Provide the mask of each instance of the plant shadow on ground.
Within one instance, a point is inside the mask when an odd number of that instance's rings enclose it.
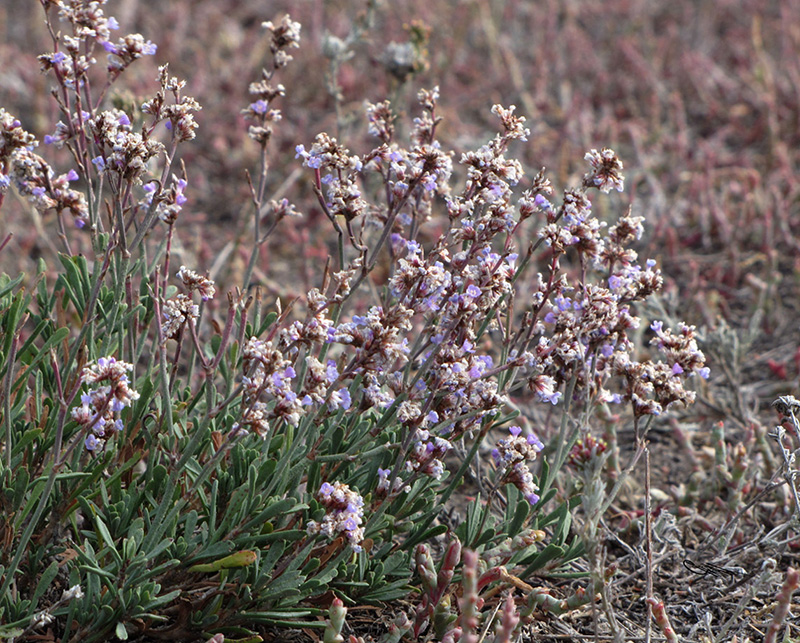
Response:
[[[198,137],[180,152],[192,189],[172,248],[174,265],[201,266],[219,284],[241,284],[249,269],[264,301],[278,301],[294,315],[293,301],[320,285],[321,265],[339,249],[308,172],[295,157],[297,144],[309,148],[318,132],[329,131],[363,154],[375,145],[366,132],[363,101],[391,100],[399,114],[397,135],[410,133],[419,88],[440,86],[438,139],[459,153],[476,148],[496,127],[489,114],[490,104],[516,105],[532,132],[515,150],[530,178],[545,164],[557,190],[581,183],[584,151],[609,146],[626,162],[626,192],[595,202],[597,215],[612,220],[628,208],[645,219],[645,235],[637,247],[640,256],[657,260],[666,281],[660,296],[645,308],[643,318],[695,323],[712,376],[699,387],[696,404],[655,419],[648,430],[650,478],[647,482],[631,417],[601,417],[592,428],[599,438],[614,424],[616,475],[638,456],[640,460],[597,525],[597,555],[608,572],[605,610],[596,601],[561,614],[540,610],[522,630],[522,641],[608,640],[615,628],[629,640],[664,640],[643,597],[657,594],[678,636],[694,641],[759,641],[771,624],[787,568],[800,568],[797,517],[777,442],[769,436],[786,415],[775,412],[774,399],[797,393],[800,380],[800,291],[799,131],[800,49],[789,2],[660,3],[649,0],[575,3],[472,0],[453,10],[451,2],[409,2],[377,6],[373,24],[348,46],[353,57],[324,57],[352,34],[363,3],[272,3],[266,16],[261,2],[120,2],[118,18],[160,45],[156,59],[131,67],[124,92],[111,97],[117,106],[130,105],[151,94],[157,65],[169,61],[171,73],[188,80],[186,92],[203,104]],[[243,138],[248,83],[257,79],[270,51],[258,25],[286,12],[303,24],[304,41],[281,80],[288,92],[280,107],[285,117],[273,134],[266,194],[295,202],[304,217],[283,219],[251,267],[252,197],[244,172],[258,164],[260,146]],[[0,6],[2,104],[42,140],[58,117],[29,43],[48,43],[38,4],[16,0]],[[15,235],[16,252],[0,252],[0,272],[35,274],[39,257],[56,266],[57,239],[52,223],[9,195],[3,205],[4,227]],[[343,635],[382,637],[401,611],[412,612],[417,603],[400,599],[385,605],[350,604]],[[434,523],[453,529],[466,521],[470,508],[490,490],[483,470],[473,465]],[[574,596],[592,570],[582,557],[574,559],[566,571],[543,568],[517,580],[530,587],[545,587],[557,600]],[[544,441],[558,433],[551,409],[513,394],[511,400]],[[581,460],[579,452],[565,466],[553,505],[581,492]],[[323,629],[255,626],[269,640],[320,640]],[[421,33],[410,66],[404,69],[390,43],[412,44]],[[580,537],[587,518],[578,507],[566,540]],[[457,470],[468,453],[455,447],[444,464]],[[441,535],[431,545],[437,562],[447,553],[448,539]],[[322,596],[314,618],[325,622],[332,596]],[[420,231],[420,241],[430,246],[442,230],[434,227]],[[505,594],[487,596],[484,614],[503,604]],[[377,263],[373,282],[382,284],[391,266]],[[789,620],[785,640],[800,638],[800,626]],[[67,151],[48,150],[63,167],[70,167]],[[224,323],[224,307],[210,303],[208,310]],[[54,590],[42,601],[56,604],[62,592]],[[787,445],[799,446],[788,422]],[[647,485],[651,520],[645,521]],[[653,572],[647,574],[648,539]],[[490,461],[490,445],[478,452]],[[800,613],[796,595],[791,614]]]

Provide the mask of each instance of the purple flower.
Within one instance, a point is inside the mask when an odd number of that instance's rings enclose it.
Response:
[[[262,99],[260,99],[252,104],[248,107],[254,112],[262,115],[266,113],[269,107],[267,102]]]
[[[118,54],[118,48],[114,44],[109,41],[105,41],[101,43],[106,52],[110,53],[111,54]]]
[[[350,408],[352,402],[350,394],[348,389],[343,388],[333,393],[332,392],[329,402],[329,408],[332,410],[338,408],[346,410]]]
[[[552,404],[552,405],[556,405],[561,397],[562,393],[558,391],[550,393],[541,390],[540,394],[540,398],[542,401],[546,401]]]
[[[509,431],[512,435],[516,437],[516,436],[520,435],[521,431],[521,427],[517,426],[511,426],[510,428],[509,426]]]
[[[352,402],[350,393],[348,389],[343,388],[339,391],[341,399],[340,406],[346,410],[350,408]]]
[[[539,451],[541,451],[544,447],[544,445],[538,437],[533,433],[528,434],[526,438],[527,442]]]
[[[187,181],[184,179],[179,179],[175,188],[175,203],[178,205],[183,205],[187,201],[187,197],[183,193],[183,192],[187,185]]]
[[[120,26],[116,18],[114,17],[109,17],[107,20],[107,27],[111,30],[117,30],[121,27]]]
[[[330,497],[330,496],[333,491],[334,487],[328,482],[324,482],[321,486],[319,492],[322,497],[326,498]]]
[[[672,371],[673,375],[679,375],[683,373],[684,369],[676,362],[672,367]]]
[[[67,173],[66,177],[68,181],[75,181],[79,179],[79,176],[77,172],[73,169],[72,169]]]
[[[537,194],[534,199],[535,204],[540,208],[544,210],[548,210],[552,207],[551,203],[543,196],[541,194]]]
[[[90,161],[95,165],[98,172],[103,172],[106,166],[106,162],[103,156],[97,156]],[[146,191],[148,186],[145,186]]]
[[[94,451],[99,445],[99,441],[95,435],[89,434],[86,438],[84,443],[86,449],[90,451]]]
[[[338,379],[339,373],[336,364],[334,360],[328,360],[326,367],[326,380],[328,383],[332,383]],[[355,323],[355,316],[354,321]]]

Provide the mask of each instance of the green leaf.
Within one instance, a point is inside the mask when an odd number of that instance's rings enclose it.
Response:
[[[536,558],[520,575],[523,580],[529,576],[532,572],[543,568],[546,564],[555,559],[564,555],[564,547],[551,543],[546,546]]]
[[[515,535],[519,533],[524,522],[530,513],[531,507],[530,503],[524,497],[520,497],[517,503],[513,518],[507,525],[503,527],[505,532],[506,533],[513,537]]]
[[[258,330],[258,331],[255,335],[259,337],[273,324],[278,317],[277,313],[273,311],[267,314],[264,318]]]
[[[52,584],[58,573],[59,569],[59,565],[57,561],[53,561],[43,573],[30,600],[30,610],[29,615],[32,615],[36,610],[40,599]]]
[[[13,486],[13,491],[11,507],[11,514],[16,513],[22,505],[26,492],[27,494],[29,479],[29,473],[27,468],[21,467],[16,470]],[[38,429],[36,432],[41,433]]]
[[[32,369],[49,354],[50,349],[61,343],[65,339],[70,335],[70,329],[61,327],[55,330],[52,335],[48,338],[39,349],[35,349],[36,351],[28,366],[28,370]],[[15,389],[29,374],[26,372],[20,375],[13,385]],[[33,336],[30,336],[22,348],[21,352],[28,349],[30,343],[32,347]]]
[[[114,544],[114,540],[107,526],[101,517],[98,515],[94,518],[96,527],[103,541],[103,544],[108,548],[118,565],[122,566],[122,559]]]
[[[16,288],[25,279],[26,273],[20,273],[18,277],[12,280],[10,278],[7,274],[3,273],[0,277],[0,299]]]
[[[121,621],[116,624],[115,630],[115,634],[118,639],[123,640],[128,640],[128,633],[124,623]]]

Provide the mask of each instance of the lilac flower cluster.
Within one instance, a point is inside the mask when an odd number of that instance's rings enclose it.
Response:
[[[194,322],[199,318],[199,306],[193,302],[191,297],[183,293],[179,293],[166,301],[163,306],[162,313],[164,320],[161,327],[162,334],[165,341],[171,339],[178,339],[187,323]]]
[[[22,128],[20,121],[0,107],[0,195],[6,192],[12,181],[20,194],[28,198],[35,208],[41,212],[54,210],[59,214],[63,211],[67,211],[72,215],[77,226],[82,228],[88,220],[88,209],[84,194],[69,187],[69,183],[78,180],[79,176],[75,170],[57,176],[51,167],[43,158],[32,151],[37,144],[34,136]]]
[[[120,110],[114,109],[98,113],[94,118],[88,119],[87,124],[97,153],[91,161],[99,173],[113,173],[121,180],[140,183],[146,171],[149,160],[164,151],[164,147],[160,142],[146,137],[141,133],[134,132],[130,119],[126,113]]]
[[[292,59],[287,50],[299,47],[301,24],[292,21],[287,14],[277,27],[271,22],[265,22],[261,25],[271,33],[271,43],[270,48],[273,55],[273,65],[271,70],[262,70],[262,80],[250,84],[249,92],[254,101],[241,113],[256,124],[249,126],[248,135],[262,146],[266,146],[273,132],[272,124],[281,120],[282,116],[280,110],[276,109],[271,106],[274,100],[285,95],[285,87],[281,84],[273,84],[272,79],[275,71],[287,65]]]
[[[326,514],[321,522],[309,521],[307,525],[308,534],[315,534],[322,533],[331,538],[341,534],[347,539],[353,551],[358,552],[363,550],[364,531],[362,527],[364,500],[356,491],[351,490],[348,485],[338,482],[331,483],[325,482],[321,485],[317,497],[326,510]]]
[[[591,165],[592,171],[588,174],[584,176],[584,185],[587,187],[595,187],[603,192],[607,193],[614,189],[622,193],[624,186],[624,178],[622,174],[623,165],[613,150],[605,148],[599,152],[595,149],[593,149],[585,155],[585,159],[589,161]]]
[[[204,302],[210,300],[215,295],[215,286],[213,281],[181,265],[181,267],[176,275],[182,282],[183,286],[187,289],[189,294],[179,293],[165,302],[162,311],[163,322],[161,329],[164,341],[171,339],[178,339],[186,325],[196,323],[200,313],[199,306],[194,303],[191,295],[196,289]]]
[[[172,132],[175,142],[193,140],[198,125],[194,118],[194,113],[203,109],[193,97],[183,95],[182,91],[186,85],[185,81],[169,75],[168,65],[161,65],[158,70],[158,81],[161,87],[154,97],[142,104],[141,111],[154,117],[154,124],[164,121],[167,129]],[[172,102],[167,102],[167,94],[172,95]]]
[[[524,437],[521,434],[521,428],[513,425],[509,430],[512,436],[498,441],[496,448],[491,452],[496,465],[502,472],[501,481],[514,484],[532,505],[539,501],[538,489],[527,463],[535,460],[538,454],[543,448],[543,444],[535,434],[531,433]]]
[[[406,469],[411,472],[419,472],[439,480],[444,472],[444,466],[443,459],[447,452],[452,448],[452,444],[445,438],[438,436],[432,436],[428,430],[422,429],[417,432],[418,439],[406,462]]]
[[[182,265],[176,276],[181,280],[184,287],[191,293],[196,290],[200,295],[203,301],[208,301],[214,297],[216,291],[214,281],[207,278],[188,268]]]
[[[111,31],[119,29],[118,21],[113,17],[106,17],[102,8],[107,0],[53,0],[47,4],[55,5],[58,9],[58,16],[61,21],[71,23],[73,33],[60,35],[60,44],[65,50],[39,56],[39,60],[44,70],[54,70],[60,82],[69,88],[80,88],[85,85],[87,72],[96,61],[92,54],[95,44],[100,45],[108,54],[107,70],[112,81],[135,60],[156,53],[156,45],[144,39],[140,34],[130,34],[118,39],[116,43],[111,42]]]
[[[158,193],[156,211],[158,215],[159,219],[170,225],[174,225],[177,220],[178,216],[187,200],[184,192],[188,184],[187,180],[173,175],[172,180],[168,188]],[[150,206],[154,197],[156,196],[157,186],[155,182],[145,184],[144,189],[146,195],[142,202],[145,205]]]
[[[375,493],[378,498],[386,498],[389,494],[389,485],[391,478],[391,469],[384,469],[379,467],[377,471],[378,477],[378,483],[376,486]],[[406,492],[411,492],[411,487],[405,484],[403,480],[398,476],[394,481],[392,491],[392,495],[399,493],[402,490]]]
[[[274,59],[274,66],[276,69],[287,65],[292,59],[287,50],[293,48],[299,48],[301,24],[297,22],[292,21],[289,15],[285,15],[277,26],[270,21],[264,21],[261,26],[271,33],[271,42],[270,49]]]
[[[379,306],[372,306],[365,315],[354,315],[351,321],[328,327],[326,342],[341,344],[354,348],[354,363],[351,369],[355,374],[367,371],[378,372],[386,372],[406,363],[408,351],[408,338],[403,335],[411,329],[410,319],[413,311],[399,305],[386,310]]]
[[[686,378],[697,375],[706,380],[711,372],[705,365],[705,358],[697,343],[694,327],[681,324],[679,333],[675,334],[669,330],[664,330],[662,322],[656,321],[651,324],[651,329],[657,334],[651,341],[666,358],[665,362],[644,362],[640,363],[622,359],[615,365],[615,370],[627,380],[626,399],[630,400],[635,416],[648,415],[658,415],[674,403],[687,405],[695,401],[695,392],[686,390],[684,385]]]
[[[272,341],[263,341],[253,336],[246,345],[243,352],[244,376],[242,381],[244,389],[244,403],[243,418],[235,427],[249,429],[264,437],[268,433],[270,420],[283,420],[296,427],[307,409],[325,403],[331,412],[341,409],[348,410],[352,403],[350,391],[345,387],[335,388],[335,383],[341,379],[336,364],[332,359],[323,364],[313,356],[306,357],[307,371],[300,394],[294,391],[298,385],[297,374],[292,361],[285,356],[285,352],[274,346]]]
[[[302,404],[292,387],[293,381],[297,374],[290,360],[286,359],[281,351],[274,348],[272,341],[264,341],[252,337],[245,346],[243,352],[243,365],[246,374],[243,378],[244,395],[243,416],[236,428],[242,427],[254,431],[265,438],[269,429],[269,419],[280,418],[295,426],[299,423],[302,412]],[[261,399],[266,398],[274,400],[271,405]]]
[[[13,181],[22,196],[27,197],[36,209],[42,213],[54,209],[58,214],[66,210],[73,217],[75,225],[80,228],[84,227],[88,220],[88,209],[84,194],[69,187],[69,183],[78,180],[79,176],[75,170],[56,176],[53,170],[39,155],[27,150],[18,150],[11,156],[8,176]]]
[[[124,428],[119,413],[139,397],[138,393],[129,387],[128,372],[134,370],[132,365],[112,357],[103,357],[84,366],[81,376],[81,383],[93,387],[81,395],[81,405],[72,409],[71,417],[86,430],[87,434],[84,443],[87,450],[98,451],[102,449],[110,432],[119,432]]]
[[[107,70],[113,74],[119,74],[134,61],[144,56],[156,55],[157,46],[150,41],[145,41],[144,37],[140,34],[129,34],[117,40],[119,41],[115,44],[107,40],[102,43],[103,47],[109,53]]]

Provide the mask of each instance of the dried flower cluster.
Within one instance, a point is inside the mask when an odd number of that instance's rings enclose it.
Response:
[[[130,382],[127,373],[133,370],[132,365],[112,357],[104,357],[86,365],[81,373],[81,383],[90,386],[89,390],[81,395],[81,405],[72,409],[71,416],[87,433],[84,443],[87,450],[92,451],[102,450],[109,433],[120,432],[124,427],[119,415],[122,410],[132,404],[140,395],[129,387]]]
[[[330,537],[344,535],[354,552],[362,551],[362,543],[364,536],[362,525],[364,500],[358,493],[350,489],[348,485],[338,482],[331,484],[325,482],[321,486],[317,497],[327,512],[321,522],[309,521],[307,525],[308,532],[312,534],[322,533]]]
[[[67,211],[72,215],[77,226],[82,228],[88,220],[87,204],[83,192],[70,188],[69,183],[78,180],[79,176],[75,170],[57,176],[51,167],[43,158],[32,151],[37,144],[34,136],[23,129],[19,120],[0,107],[0,199],[12,182],[22,196],[26,196],[37,210],[44,213],[49,210],[54,210],[59,214],[63,211]]]
[[[539,501],[538,488],[527,463],[534,461],[544,446],[537,436],[532,433],[522,437],[520,426],[512,426],[509,430],[511,437],[500,440],[492,453],[496,466],[503,472],[501,479],[516,486],[527,500],[533,505]]]

